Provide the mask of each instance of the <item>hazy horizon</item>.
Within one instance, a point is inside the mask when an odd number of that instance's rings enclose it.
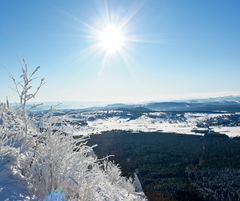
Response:
[[[240,94],[236,94],[234,95],[208,96],[183,98],[161,99],[150,100],[140,101],[141,100],[135,101],[86,101],[70,100],[66,100],[60,101],[62,100],[50,101],[35,101],[34,99],[29,102],[30,106],[32,104],[43,104],[39,107],[50,106],[48,105],[55,106],[58,108],[62,108],[69,107],[78,108],[85,107],[83,108],[91,107],[100,106],[105,106],[113,104],[140,104],[168,102],[179,102],[198,101],[209,101],[214,100],[212,101],[219,100],[227,100],[227,101],[236,99],[240,99]],[[9,103],[14,105],[19,104],[18,101],[11,101],[8,99]],[[6,101],[6,100],[7,99],[3,100]]]

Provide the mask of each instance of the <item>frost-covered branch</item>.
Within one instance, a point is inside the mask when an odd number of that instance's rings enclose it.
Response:
[[[24,58],[22,61],[20,61],[20,63],[22,67],[22,72],[20,76],[20,80],[18,82],[12,75],[11,78],[15,86],[15,90],[17,93],[19,98],[21,111],[24,123],[24,132],[25,138],[24,136],[25,142],[25,144],[27,140],[27,136],[29,133],[29,124],[31,124],[26,113],[26,106],[29,100],[34,99],[37,94],[42,86],[45,84],[44,79],[45,78],[40,79],[40,81],[36,88],[34,90],[32,84],[33,84],[33,80],[38,79],[35,76],[40,68],[40,66],[36,67],[31,74],[30,72],[29,74],[28,66]]]
[[[40,66],[36,67],[33,71],[33,72],[29,74],[28,70],[28,66],[25,60],[26,59],[22,59],[21,63],[20,61],[22,68],[22,74],[20,75],[20,79],[18,82],[12,75],[11,78],[15,87],[15,91],[16,91],[19,97],[20,104],[21,106],[23,111],[25,111],[26,105],[28,101],[35,98],[40,89],[45,83],[44,78],[41,78],[39,83],[35,89],[31,89],[33,88],[32,85],[33,80],[37,79],[37,77],[34,77],[39,70],[40,68]]]

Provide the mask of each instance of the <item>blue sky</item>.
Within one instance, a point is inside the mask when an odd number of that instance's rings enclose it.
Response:
[[[27,61],[31,70],[38,65],[42,66],[38,76],[47,78],[45,84],[35,101],[65,101],[102,102],[139,102],[146,101],[230,95],[240,95],[240,11],[240,1],[235,0],[185,0],[181,1],[175,0],[118,1],[114,0],[109,1],[95,0],[70,0],[34,1],[26,0],[16,1],[1,0],[0,5],[0,100],[4,101],[7,95],[11,101],[16,101],[17,97],[11,88],[12,84],[8,74],[18,76],[20,72],[19,58],[24,57]],[[97,51],[89,53],[85,50],[96,42],[89,37],[90,34],[84,24],[91,26],[105,27],[106,23],[103,19],[106,10],[104,10],[106,4],[111,15],[116,16],[121,20],[135,13],[126,26],[126,36],[137,36],[142,40],[138,42],[126,42],[125,59],[116,54],[103,64],[103,54]]]

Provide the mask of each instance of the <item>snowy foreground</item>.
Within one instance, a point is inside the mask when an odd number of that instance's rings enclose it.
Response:
[[[13,110],[2,104],[0,107],[0,200],[7,200],[11,201],[20,200],[43,200],[48,201],[52,200],[85,201],[140,201],[147,200],[143,192],[141,192],[141,185],[135,173],[135,179],[128,179],[121,176],[121,169],[106,158],[102,159],[98,159],[95,155],[92,148],[86,145],[86,138],[73,139],[72,135],[64,135],[60,128],[53,131],[51,114],[47,114],[42,117],[42,124],[44,124],[44,130],[39,130],[33,126],[32,121],[23,111]]]

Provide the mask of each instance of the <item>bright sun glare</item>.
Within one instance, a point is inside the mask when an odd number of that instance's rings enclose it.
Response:
[[[103,7],[99,7],[100,14],[92,24],[87,23],[78,19],[78,20],[84,27],[84,32],[87,32],[87,37],[91,44],[90,46],[82,51],[83,54],[90,55],[102,55],[102,62],[103,66],[101,70],[104,70],[106,64],[114,58],[120,58],[127,65],[129,65],[131,59],[129,53],[130,49],[133,47],[133,43],[138,43],[144,40],[138,34],[134,34],[130,26],[130,22],[135,16],[138,12],[143,4],[144,3],[137,3],[128,10],[120,11],[123,13],[113,12],[108,5],[108,1],[104,1]]]
[[[102,50],[103,49],[107,54],[111,54],[116,53],[120,51],[124,45],[125,39],[123,31],[119,28],[114,25],[109,24],[100,32],[99,33],[98,39],[100,44],[99,44]]]

